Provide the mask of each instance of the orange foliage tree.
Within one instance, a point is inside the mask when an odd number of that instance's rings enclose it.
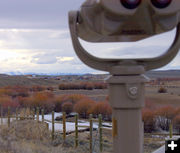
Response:
[[[30,91],[37,92],[43,91],[47,89],[43,86],[37,85],[35,85],[31,87],[30,90]]]
[[[87,118],[89,114],[89,110],[92,109],[93,105],[95,105],[95,101],[92,100],[88,98],[85,98],[81,100],[74,105],[74,111],[78,113],[81,117],[86,118]]]
[[[12,97],[7,96],[4,96],[0,97],[0,106],[3,107],[3,110],[5,114],[7,112],[7,108],[10,107],[11,109],[11,111],[15,111],[16,108],[20,106],[21,105],[17,102],[19,101],[15,101],[17,100],[10,98]]]
[[[180,133],[180,114],[179,114],[176,116],[175,117],[173,120],[173,124],[175,129]]]
[[[143,109],[142,113],[142,117],[144,124],[144,131],[150,133],[148,132],[152,132],[155,131],[156,125],[156,120],[155,115],[153,111],[147,108],[146,108],[144,109]]]
[[[65,112],[67,113],[65,114],[70,114],[73,110],[73,104],[70,102],[66,102],[62,104],[62,111]]]
[[[80,94],[72,94],[70,95],[66,95],[68,101],[73,102],[71,103],[75,104],[82,99],[87,98],[88,98],[88,96]]]
[[[102,82],[95,82],[97,83],[91,82],[82,82],[78,83],[62,83],[59,85],[59,89],[62,90],[75,90],[82,89],[86,90],[99,89],[105,89],[107,88],[107,84]]]
[[[104,120],[111,120],[112,111],[111,107],[107,101],[103,102],[98,102],[94,104],[91,108],[90,110],[89,108],[89,113],[94,115],[96,117],[100,114],[101,114]]]
[[[54,94],[50,92],[45,91],[43,92],[37,92],[35,93],[31,96],[26,99],[25,100],[25,105],[31,107],[31,108],[35,108],[39,107],[40,109],[44,109],[45,111],[45,113],[53,111],[55,106],[54,105]]]
[[[55,105],[55,111],[58,112],[62,111],[62,107],[63,103],[67,102],[71,102],[73,105],[77,103],[79,101],[85,98],[89,98],[87,96],[80,94],[71,94],[69,95],[64,95],[56,96],[54,101]]]
[[[62,105],[66,100],[67,102],[67,96],[63,95],[59,95],[61,96],[56,96],[54,100],[54,104],[55,106],[54,111],[57,112],[61,112],[62,110]]]

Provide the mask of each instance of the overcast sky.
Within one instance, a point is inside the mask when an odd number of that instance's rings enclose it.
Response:
[[[78,59],[74,52],[71,41],[68,26],[68,11],[73,10],[77,10],[84,0],[1,0],[0,5],[0,73],[20,72],[21,73],[44,73],[48,74],[57,73],[102,73],[86,66]],[[162,54],[164,50],[166,50],[172,42],[175,34],[175,29],[173,31],[141,41],[134,43],[124,43],[92,44],[82,41],[84,47],[91,53],[99,57],[122,57],[126,58],[133,57],[153,57]],[[162,68],[165,69],[180,69],[180,53],[178,56],[168,65]]]

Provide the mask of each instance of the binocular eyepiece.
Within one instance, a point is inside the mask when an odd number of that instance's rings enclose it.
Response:
[[[120,0],[122,4],[125,8],[132,9],[133,9],[137,8],[140,4],[142,0]],[[155,7],[160,8],[165,8],[169,6],[172,1],[173,0],[151,0],[151,2]]]
[[[152,4],[156,7],[159,8],[163,8],[161,9],[168,7],[172,1],[173,0],[151,0]]]
[[[134,9],[138,7],[141,2],[141,0],[120,0],[122,4],[125,8],[132,9]]]

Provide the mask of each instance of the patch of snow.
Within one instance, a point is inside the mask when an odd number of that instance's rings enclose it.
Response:
[[[154,152],[152,153],[165,153],[165,146],[163,146]]]
[[[66,122],[66,131],[68,132],[75,131],[75,123],[73,122]],[[63,132],[63,124],[59,122],[60,123],[55,123],[54,125],[55,131],[58,131]],[[78,125],[83,126],[89,126],[89,122],[81,119],[79,120],[78,121]],[[111,129],[112,129],[112,123],[104,122],[102,123],[102,127],[104,125],[105,127],[104,128]],[[44,114],[44,119],[49,120],[51,121],[52,119],[52,114],[46,114],[45,116]],[[98,129],[98,122],[93,122],[93,127],[94,129]],[[54,119],[55,118],[59,116],[62,116],[62,113],[56,113],[55,111],[54,115]],[[7,124],[7,118],[3,118],[3,124]],[[49,123],[48,121],[49,129],[50,130],[52,130],[52,123]],[[86,127],[78,127],[79,130],[86,129]],[[39,120],[42,121],[42,115],[39,115]],[[16,119],[11,119],[11,121],[15,120]],[[107,127],[105,126],[109,126],[110,127]],[[36,114],[35,117],[36,119]],[[1,125],[1,120],[0,123]]]

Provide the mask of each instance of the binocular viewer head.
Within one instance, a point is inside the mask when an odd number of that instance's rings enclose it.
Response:
[[[82,5],[79,11],[69,11],[69,25],[73,46],[78,57],[87,65],[91,67],[96,69],[110,72],[112,74],[137,74],[144,73],[143,70],[147,70],[146,71],[154,69],[159,68],[169,63],[177,54],[180,48],[180,0],[86,0]],[[176,27],[176,35],[174,41],[170,47],[162,55],[152,58],[142,58],[134,59],[136,58],[126,59],[121,58],[115,59],[111,59],[99,58],[88,53],[81,44],[78,38],[82,39],[89,42],[129,42],[141,40],[158,34],[170,31]],[[128,67],[134,66],[138,69],[133,68],[130,73]]]
[[[82,5],[79,11],[77,25],[78,36],[84,40],[91,42],[128,42],[135,41],[150,37],[154,35],[169,31],[175,28],[179,24],[180,20],[180,0],[86,0]]]

